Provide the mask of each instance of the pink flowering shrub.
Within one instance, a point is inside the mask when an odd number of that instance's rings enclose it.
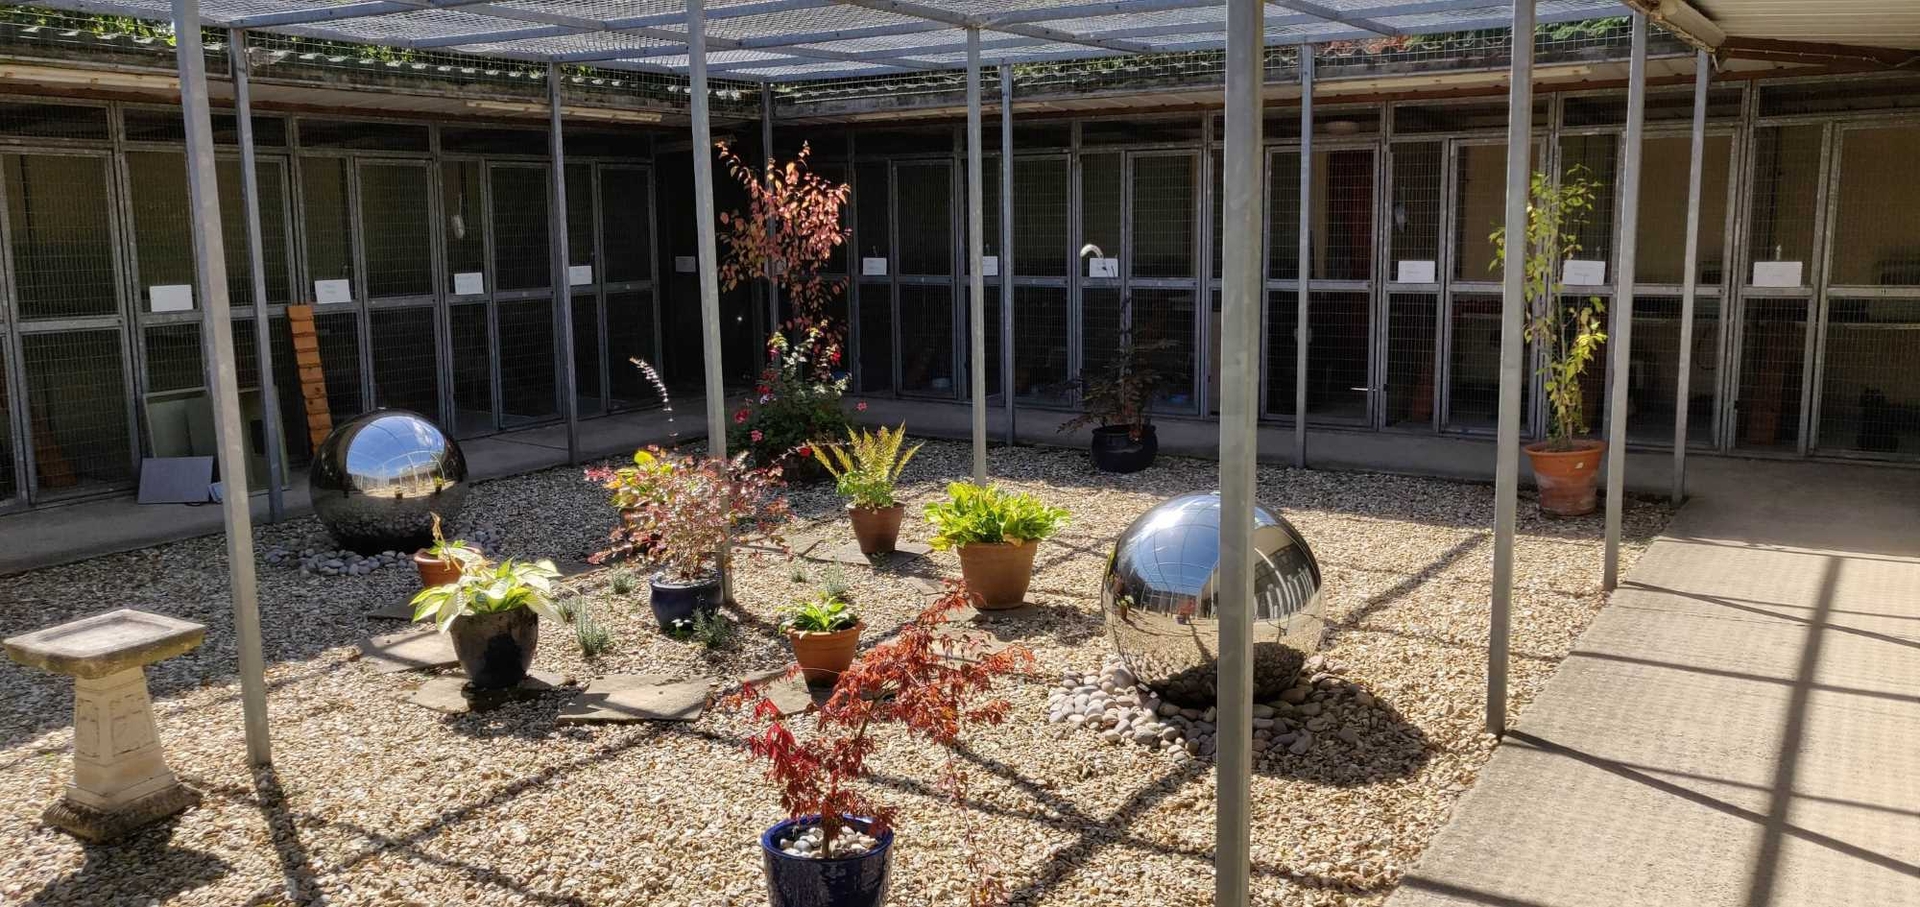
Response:
[[[809,327],[799,342],[791,344],[783,334],[773,334],[768,343],[770,359],[747,403],[734,413],[728,441],[729,449],[748,453],[750,462],[759,467],[782,467],[789,477],[808,478],[818,476],[808,439],[844,436],[850,423],[841,403],[848,379],[833,372],[841,357],[840,350],[821,327]]]

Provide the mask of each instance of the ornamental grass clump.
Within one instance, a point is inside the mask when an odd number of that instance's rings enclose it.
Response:
[[[862,818],[868,838],[884,835],[896,816],[894,808],[870,797],[868,759],[878,747],[873,730],[889,725],[901,728],[912,737],[944,748],[946,758],[938,780],[941,788],[964,810],[966,776],[956,750],[966,729],[1005,722],[1012,708],[1005,699],[989,698],[996,680],[1031,666],[1033,657],[1024,647],[1012,646],[990,654],[982,641],[940,632],[952,614],[969,604],[965,585],[949,581],[942,595],[885,642],[875,646],[840,675],[831,695],[816,713],[812,731],[803,738],[795,734],[762,689],[749,683],[726,701],[735,708],[749,708],[767,727],[747,740],[749,752],[768,763],[767,776],[779,790],[781,805],[789,817],[820,829],[823,843],[807,857],[832,858],[863,852],[862,834],[847,821]],[[991,889],[992,874],[977,866],[972,876]],[[970,865],[982,856],[983,848],[967,847]]]

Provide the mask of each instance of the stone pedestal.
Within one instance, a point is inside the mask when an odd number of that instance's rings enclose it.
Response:
[[[88,841],[103,841],[118,837],[197,804],[200,795],[180,784],[165,760],[155,726],[143,666],[195,648],[204,637],[204,625],[125,609],[4,640],[7,655],[19,662],[75,677],[74,770],[64,797],[46,809],[43,820]]]

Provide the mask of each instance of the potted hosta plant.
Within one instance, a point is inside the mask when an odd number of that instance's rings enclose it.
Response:
[[[766,728],[748,739],[749,752],[768,763],[767,776],[779,790],[786,817],[759,836],[771,907],[877,907],[885,902],[889,885],[894,809],[869,799],[867,758],[877,749],[876,729],[896,725],[912,737],[939,746],[947,753],[939,784],[962,810],[966,807],[964,779],[954,747],[967,727],[1001,723],[1011,711],[1005,700],[982,701],[998,678],[1031,665],[1031,654],[1016,645],[991,654],[978,639],[939,632],[953,614],[969,601],[964,587],[950,582],[941,597],[841,674],[830,698],[819,708],[810,733],[802,740],[781,719],[781,709],[750,684],[726,701],[735,708],[750,708]],[[983,861],[989,849],[964,840],[968,874],[975,882],[974,903],[991,903],[1000,890],[998,876]]]
[[[783,609],[780,626],[792,644],[797,662],[808,684],[832,685],[853,661],[863,626],[859,616],[841,596],[821,589]]]
[[[456,582],[468,564],[475,564],[484,560],[484,553],[477,547],[460,540],[449,541],[443,535],[441,517],[435,513],[432,518],[432,545],[414,553],[413,559],[424,589]]]
[[[466,564],[455,582],[423,589],[412,601],[416,620],[432,617],[439,630],[450,635],[457,657],[471,687],[479,691],[514,687],[526,676],[538,642],[538,617],[565,621],[552,597],[554,581],[560,575],[551,561],[523,562],[510,559],[494,564],[479,560]]]
[[[636,453],[634,470],[618,480],[633,484],[621,522],[610,532],[611,547],[588,558],[593,564],[631,560],[654,568],[650,581],[650,606],[662,631],[691,624],[697,614],[713,612],[722,603],[723,553],[730,541],[781,544],[781,527],[789,511],[786,500],[778,494],[781,470],[746,467],[744,451],[730,460],[676,455],[654,447]]]
[[[1173,346],[1166,340],[1136,340],[1132,326],[1121,329],[1118,349],[1094,375],[1082,374],[1069,383],[1078,391],[1083,413],[1059,426],[1059,432],[1070,432],[1093,425],[1090,451],[1096,468],[1110,473],[1133,473],[1149,467],[1158,453],[1157,433],[1149,415],[1152,398],[1162,383],[1162,377],[1153,364],[1153,355]],[[1122,324],[1131,324],[1123,311]]]
[[[924,512],[936,531],[930,543],[937,550],[955,549],[961,561],[963,578],[983,609],[1010,608],[1021,605],[1030,586],[1033,563],[1039,542],[1055,534],[1068,520],[1068,511],[1050,506],[1029,494],[1005,492],[996,487],[957,481],[948,485],[948,500],[928,505]]]
[[[1606,339],[1602,317],[1605,307],[1599,296],[1569,297],[1556,277],[1561,263],[1582,251],[1577,235],[1602,191],[1583,165],[1569,170],[1557,187],[1545,173],[1532,174],[1528,212],[1524,282],[1526,307],[1526,339],[1542,351],[1540,371],[1550,414],[1546,439],[1524,446],[1533,469],[1542,510],[1558,516],[1580,516],[1595,511],[1597,477],[1606,449],[1605,442],[1588,437],[1582,376]],[[1493,268],[1505,265],[1504,228],[1491,234],[1496,253]]]
[[[905,507],[895,499],[894,492],[899,476],[924,443],[918,443],[902,452],[904,429],[903,424],[892,430],[882,426],[877,433],[848,431],[846,443],[816,442],[811,445],[814,457],[835,480],[837,492],[846,499],[853,531],[862,553],[868,555],[891,553],[895,548]]]

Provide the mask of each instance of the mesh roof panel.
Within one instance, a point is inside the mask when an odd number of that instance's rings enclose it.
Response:
[[[731,76],[765,80],[833,78],[965,65],[966,28],[980,28],[983,64],[1169,51],[1216,50],[1225,46],[1225,8],[1221,0],[724,0],[707,5],[707,60]],[[294,0],[203,0],[204,24],[400,48],[446,48],[465,53],[564,63],[580,62],[687,71],[685,0],[330,0],[324,4]],[[1479,0],[1267,0],[1265,42],[1274,45],[1473,30],[1499,26],[1509,20],[1512,4]],[[117,13],[163,21],[171,16],[170,0],[53,0],[41,6],[91,13]],[[1619,0],[1538,0],[1539,21],[1551,22],[1626,14]]]

